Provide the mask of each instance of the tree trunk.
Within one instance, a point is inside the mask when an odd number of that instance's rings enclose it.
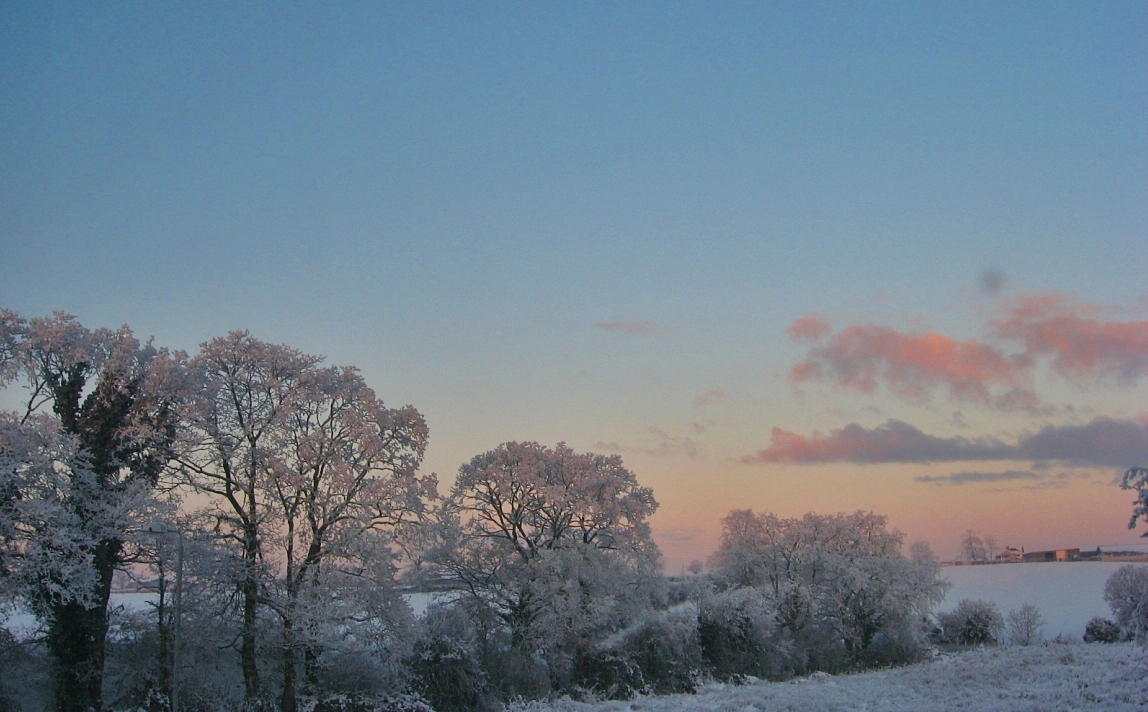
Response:
[[[97,579],[95,604],[88,609],[75,602],[52,604],[47,639],[48,649],[53,659],[53,675],[55,683],[55,709],[59,712],[85,712],[102,710],[102,688],[107,626],[107,606],[110,595],[112,573],[122,545],[118,540],[105,540],[98,545],[94,557]]]
[[[281,699],[281,712],[296,712],[296,650],[294,636],[293,622],[290,615],[283,619],[283,687]]]
[[[159,640],[159,689],[167,698],[170,703],[172,690],[172,653],[171,626],[168,621],[167,612],[167,584],[162,559],[158,566],[158,590],[157,613]]]
[[[243,601],[243,625],[241,643],[241,664],[245,689],[245,700],[250,703],[258,699],[260,692],[260,683],[257,662],[256,637],[258,584],[253,568],[255,563],[251,562],[249,571],[242,585]]]

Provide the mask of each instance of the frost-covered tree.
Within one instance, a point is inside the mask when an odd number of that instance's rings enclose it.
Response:
[[[262,694],[258,659],[260,611],[270,611],[279,619],[282,681],[281,708],[294,710],[300,653],[312,677],[320,653],[339,639],[381,640],[384,633],[370,627],[404,606],[393,591],[392,533],[421,511],[423,496],[434,496],[434,479],[416,475],[427,441],[426,423],[414,408],[388,409],[353,368],[322,368],[320,359],[287,346],[264,343],[241,331],[206,343],[190,364],[197,388],[185,413],[187,428],[178,462],[190,486],[212,498],[204,515],[214,520],[213,529],[234,546],[242,574],[237,584],[242,606],[240,657],[246,700],[254,701]]]
[[[533,442],[508,442],[463,464],[453,489],[441,510],[440,541],[431,560],[438,571],[487,610],[509,631],[512,648],[522,653],[545,652],[553,665],[556,656],[586,649],[595,637],[623,625],[626,619],[649,605],[651,594],[660,580],[660,554],[652,539],[647,519],[658,508],[651,489],[640,486],[634,474],[625,468],[620,457],[575,452],[563,443],[552,449]]]
[[[982,561],[988,559],[988,549],[984,540],[974,529],[968,529],[962,538],[961,543],[961,552],[965,560],[970,561]]]
[[[370,607],[330,605],[333,591],[349,592],[353,581],[368,579],[372,588],[389,588],[393,579],[392,552],[387,545],[396,530],[414,522],[422,512],[424,499],[436,496],[434,476],[419,478],[417,471],[427,444],[428,431],[422,416],[412,407],[388,409],[353,368],[310,368],[284,426],[282,448],[267,459],[264,485],[276,527],[269,540],[277,545],[276,557],[282,568],[281,595],[270,600],[282,623],[283,687],[281,706],[284,712],[294,712],[296,686],[295,671],[299,648],[304,648],[310,669],[329,636],[344,637]],[[361,595],[352,599],[362,604]]]
[[[47,628],[46,643],[54,663],[56,708],[62,710],[101,709],[108,603],[113,572],[130,557],[129,537],[151,505],[150,493],[169,461],[178,419],[177,406],[183,391],[183,356],[140,343],[126,325],[115,331],[86,329],[72,316],[58,312],[51,316],[26,320],[7,310],[0,312],[0,386],[20,382],[26,390],[22,411],[3,415],[5,468],[0,501],[4,508],[4,567],[29,572],[33,559],[47,566],[35,584],[8,589],[28,603]]]
[[[797,636],[810,626],[832,633],[849,661],[858,662],[869,656],[879,635],[882,639],[914,637],[916,624],[944,594],[945,585],[935,560],[911,561],[901,554],[903,534],[887,528],[886,517],[865,512],[831,515],[809,514],[799,519],[781,519],[770,513],[756,514],[749,510],[734,510],[722,521],[722,540],[710,568],[730,585],[754,587],[769,592],[777,625]]]
[[[61,431],[58,420],[45,415],[35,414],[23,420],[11,412],[0,412],[0,605],[31,604],[36,613],[46,618],[51,612],[35,605],[48,602],[49,596],[60,602],[69,601],[90,605],[95,603],[96,577],[90,552],[97,542],[69,501],[75,496],[74,489],[88,488],[93,477],[74,438]]]
[[[1120,567],[1110,575],[1105,585],[1104,597],[1114,615],[1116,622],[1127,635],[1142,640],[1148,636],[1148,566],[1127,564]]]
[[[1141,518],[1148,523],[1148,468],[1140,467],[1132,467],[1124,473],[1121,484],[1121,488],[1127,490],[1134,490],[1138,493],[1128,525],[1129,530],[1134,529]],[[1140,536],[1148,538],[1148,530]]]
[[[189,484],[199,493],[211,495],[210,515],[214,520],[214,529],[233,544],[242,563],[242,579],[238,584],[242,613],[239,655],[247,700],[256,700],[262,692],[257,657],[257,624],[262,580],[266,577],[263,540],[272,533],[274,512],[270,508],[264,483],[270,459],[285,446],[292,410],[307,386],[306,375],[320,360],[283,345],[267,344],[251,337],[247,332],[233,332],[204,344],[190,366],[196,388],[184,414],[187,426],[177,461]]]
[[[1011,645],[1022,646],[1034,645],[1043,641],[1043,633],[1044,619],[1038,607],[1030,603],[1026,603],[1017,609],[1011,610],[1007,615],[1006,619],[1005,642]]]
[[[932,548],[930,543],[926,541],[915,541],[910,547],[910,559],[916,562],[921,562],[936,561],[937,557]]]

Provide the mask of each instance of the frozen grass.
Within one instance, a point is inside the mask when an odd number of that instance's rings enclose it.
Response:
[[[564,699],[546,703],[537,702],[511,707],[516,712],[594,712],[644,710],[651,712],[756,710],[783,712],[949,712],[953,710],[975,710],[979,712],[1050,712],[1064,710],[1148,710],[1148,653],[1133,644],[1076,644],[1048,643],[1025,648],[984,648],[907,667],[853,675],[833,676],[821,674],[784,683],[755,682],[741,686],[710,684],[698,694],[646,698],[625,702],[582,703]]]

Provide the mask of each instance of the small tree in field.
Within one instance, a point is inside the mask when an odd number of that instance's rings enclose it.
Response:
[[[1148,636],[1148,566],[1127,564],[1120,567],[1109,577],[1105,585],[1104,598],[1109,605],[1119,626],[1128,635],[1141,640]]]
[[[988,550],[985,542],[975,530],[969,529],[962,538],[961,545],[961,551],[964,558],[969,561],[982,561],[988,559]]]
[[[1043,632],[1044,620],[1039,609],[1034,605],[1026,603],[1019,608],[1009,612],[1006,619],[1005,641],[1010,645],[1023,646],[1035,645],[1043,640]]]

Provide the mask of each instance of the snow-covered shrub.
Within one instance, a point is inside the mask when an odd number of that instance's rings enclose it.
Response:
[[[904,665],[919,661],[924,657],[927,649],[927,635],[922,623],[915,626],[909,625],[892,627],[879,631],[873,638],[866,652],[864,662],[876,666],[885,666]]]
[[[538,699],[550,694],[553,688],[550,675],[551,670],[547,663],[540,655],[528,653],[508,645],[487,646],[483,656],[483,661],[493,693],[503,701],[517,698],[530,699]]]
[[[605,647],[589,650],[578,656],[574,666],[574,686],[596,698],[615,700],[624,700],[631,699],[645,690],[645,684],[641,669],[629,656],[626,651]]]
[[[980,599],[962,599],[952,612],[939,614],[942,633],[942,642],[954,643],[966,645],[993,645],[998,643],[1005,626],[1005,622],[996,604]]]
[[[641,671],[647,693],[666,694],[695,691],[700,680],[703,663],[698,628],[697,609],[693,606],[682,606],[650,619],[632,629],[624,637],[623,648]]]
[[[431,606],[423,622],[423,629],[408,660],[408,666],[413,676],[414,687],[440,712],[452,712],[456,710],[482,710],[490,704],[486,675],[481,666],[477,651],[476,636],[473,625],[462,608],[456,605]]]
[[[610,699],[628,699],[637,694],[669,694],[695,691],[704,675],[702,654],[698,633],[697,607],[691,605],[683,605],[651,616],[593,649],[580,655],[575,665],[575,686],[599,697]]]
[[[728,679],[736,675],[750,675],[763,678],[777,677],[783,666],[773,641],[777,628],[773,603],[764,592],[752,587],[743,587],[706,597],[699,605],[698,620],[698,634],[703,660],[718,679]]]
[[[347,695],[338,694],[325,696],[315,700],[302,700],[299,708],[300,712],[437,712],[425,700],[413,695],[378,695],[374,696],[357,694]]]
[[[1043,640],[1043,633],[1044,619],[1039,609],[1034,605],[1027,603],[1018,608],[1007,613],[1005,643],[1012,645],[1025,646],[1037,644]]]
[[[1126,634],[1138,640],[1142,640],[1148,637],[1148,566],[1129,565],[1120,566],[1108,579],[1105,586],[1104,597],[1115,617],[1117,623]]]
[[[1096,642],[1105,643],[1115,643],[1120,641],[1122,637],[1120,626],[1112,620],[1097,616],[1090,619],[1087,624],[1083,637],[1083,641],[1087,643],[1092,643]]]
[[[4,626],[6,611],[0,611],[0,685],[0,711],[50,709],[52,695],[49,660],[44,646],[33,639],[19,639]]]

